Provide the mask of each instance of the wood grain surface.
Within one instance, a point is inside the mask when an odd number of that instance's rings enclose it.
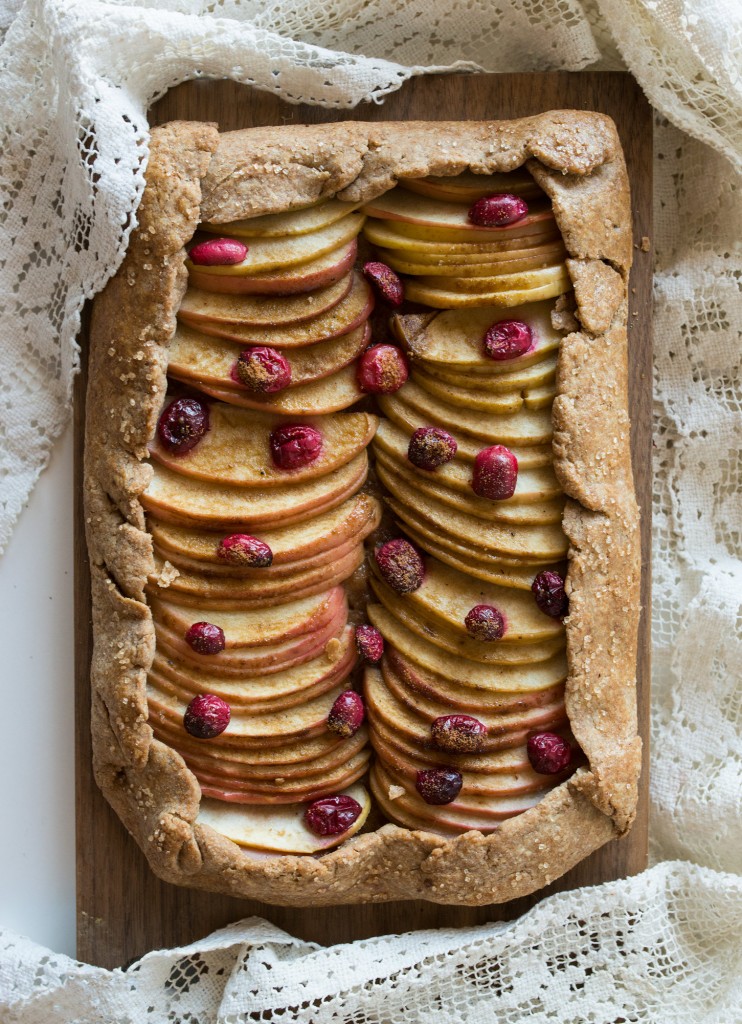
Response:
[[[85,366],[76,384],[75,413],[76,459],[76,761],[78,958],[105,967],[123,966],[152,949],[189,943],[225,924],[252,915],[260,915],[297,936],[327,944],[421,928],[471,925],[516,917],[550,893],[631,875],[645,868],[647,855],[648,779],[647,761],[650,670],[649,602],[650,598],[651,428],[651,253],[640,248],[641,238],[652,238],[652,111],[631,76],[619,73],[549,73],[513,75],[449,75],[412,79],[380,105],[364,104],[349,112],[290,105],[270,95],[227,81],[196,81],[172,89],[152,108],[151,124],[177,119],[216,121],[222,130],[254,126],[346,120],[467,119],[507,119],[563,107],[606,112],[617,122],[631,178],[635,252],[629,321],[632,446],[637,492],[643,512],[642,538],[643,584],[638,667],[640,729],[646,743],[638,818],[629,836],[602,848],[544,891],[504,905],[475,908],[447,907],[421,902],[314,909],[276,907],[176,887],[159,881],[151,872],[142,854],[99,792],[92,779],[89,725],[90,597],[81,492],[85,386]],[[86,351],[87,331],[82,329],[83,357]]]

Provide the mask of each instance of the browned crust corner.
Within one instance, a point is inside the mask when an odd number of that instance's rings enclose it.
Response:
[[[214,126],[178,121],[153,131],[146,188],[124,264],[95,302],[92,326],[84,482],[87,533],[93,584],[94,649],[92,666],[94,770],[99,786],[140,846],[158,876],[170,882],[287,905],[320,905],[416,898],[466,905],[502,902],[528,894],[553,881],[609,839],[626,831],[635,813],[640,752],[636,726],[635,674],[640,574],[638,519],[630,462],[626,342],[626,288],[632,254],[628,182],[615,126],[604,114],[556,111],[512,122],[344,124],[253,129],[219,135]],[[143,588],[155,565],[140,498],[151,477],[146,455],[166,386],[167,349],[186,282],[183,248],[200,220],[218,222],[295,208],[331,196],[361,202],[385,191],[404,177],[513,170],[524,163],[549,195],[570,256],[568,266],[575,289],[577,327],[561,343],[554,417],[555,468],[569,499],[564,524],[570,543],[567,707],[572,727],[589,763],[528,812],[506,822],[490,837],[475,832],[451,839],[390,825],[357,837],[324,856],[256,857],[196,821],[201,790],[179,754],[154,739],[147,721],[146,676],[154,652],[154,631]]]

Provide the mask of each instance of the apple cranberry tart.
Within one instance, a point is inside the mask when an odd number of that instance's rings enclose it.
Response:
[[[627,411],[626,295],[631,246],[627,177],[613,123],[601,115],[566,111],[508,123],[346,124],[219,133],[210,125],[175,123],[154,131],[146,188],[124,265],[94,304],[85,479],[95,634],[92,713],[96,780],[161,877],[169,881],[282,903],[316,904],[417,897],[452,903],[499,902],[532,892],[629,827],[635,811],[639,759],[634,686],[640,562]]]

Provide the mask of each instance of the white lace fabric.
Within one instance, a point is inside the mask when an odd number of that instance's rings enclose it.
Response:
[[[742,220],[739,192],[742,163],[742,9],[737,0],[371,0],[251,0],[218,2],[123,0],[0,0],[0,168],[0,550],[69,416],[80,309],[119,266],[135,217],[146,165],[149,103],[175,83],[200,76],[231,77],[284,97],[340,109],[388,94],[413,75],[456,65],[503,71],[629,67],[657,110],[655,145],[655,318],[653,690],[651,794],[652,868],[638,877],[551,897],[514,923],[392,936],[324,949],[291,938],[265,922],[244,921],[185,949],[152,953],[126,972],[83,966],[0,929],[0,1019],[4,1024],[175,1021],[203,1024],[264,1020],[360,1024],[450,1022],[729,1024],[742,1023],[742,818],[741,704],[742,420],[739,269]]]

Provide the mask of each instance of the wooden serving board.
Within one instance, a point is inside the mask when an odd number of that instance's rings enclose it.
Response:
[[[252,915],[261,915],[295,935],[327,944],[421,928],[463,926],[517,917],[548,893],[623,877],[645,869],[647,853],[648,782],[647,759],[650,669],[649,601],[650,597],[651,425],[651,254],[637,245],[631,281],[630,336],[632,446],[638,497],[644,513],[642,533],[644,571],[638,666],[640,728],[645,741],[645,761],[638,818],[629,837],[602,848],[544,891],[505,905],[474,908],[448,907],[417,901],[313,910],[276,907],[176,887],[159,881],[93,782],[89,728],[90,594],[81,500],[82,458],[86,378],[84,368],[77,381],[75,412],[76,442],[76,761],[78,958],[105,967],[122,966],[152,949],[188,943],[225,924]],[[380,106],[367,103],[351,111],[331,111],[316,107],[290,105],[250,87],[224,81],[197,81],[170,90],[152,109],[152,124],[177,119],[216,121],[222,129],[348,120],[457,120],[508,119],[564,107],[605,112],[616,120],[631,177],[634,239],[652,238],[652,118],[650,108],[632,77],[619,73],[452,75],[412,79]],[[86,350],[87,330],[83,330],[83,356]]]

